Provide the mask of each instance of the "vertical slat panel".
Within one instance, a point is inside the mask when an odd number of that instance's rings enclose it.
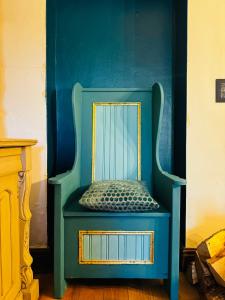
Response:
[[[11,212],[10,197],[9,193],[6,192],[5,191],[0,199],[0,219],[1,241],[1,264],[2,284],[1,288],[2,292],[2,296],[6,295],[6,294],[9,290],[11,288],[12,282],[12,243],[11,238],[12,240],[11,225]]]
[[[114,161],[114,175],[113,179],[116,180],[117,164],[116,165],[117,157],[116,152],[117,136],[117,130],[116,126],[117,122],[117,106],[114,106],[114,117],[113,122],[114,126],[113,124],[114,130],[114,148],[113,146],[114,153],[113,157]]]
[[[89,254],[89,235],[84,235],[83,238],[83,252],[84,258],[85,260],[89,260],[90,259]]]
[[[109,235],[109,245],[108,243],[109,251],[108,249],[109,255],[109,260],[118,260],[118,239],[117,235]]]
[[[119,246],[118,244],[119,250],[119,260],[123,260],[125,259],[125,255],[124,240],[124,235],[119,235]]]
[[[105,145],[104,140],[105,132],[105,128],[103,125],[100,129],[100,127],[97,127],[98,123],[96,125],[96,133],[95,131],[96,137],[96,142],[98,143],[98,147],[96,149],[97,151],[95,152],[96,166],[98,166],[95,170],[95,175],[99,180],[103,180],[104,176],[104,167],[105,169],[104,163],[103,154],[105,151],[104,149]],[[104,123],[104,116],[103,111],[104,107],[102,106],[100,106],[96,111],[96,119],[99,120],[99,124],[105,124]]]
[[[111,106],[110,109],[110,141],[111,139],[110,148],[110,179],[114,179],[115,175],[115,166],[116,162],[115,157],[115,120],[115,106]]]
[[[145,235],[143,236],[144,240],[144,260],[150,260],[150,252],[149,248],[150,242],[150,237],[149,235]]]
[[[126,173],[126,177],[128,180],[129,176],[129,165],[130,163],[129,158],[130,160],[129,153],[129,130],[131,130],[131,128],[129,128],[129,121],[130,117],[129,115],[130,111],[128,109],[127,113],[126,120],[126,146],[125,152],[126,151],[127,168]]]
[[[116,179],[123,179],[123,154],[122,156],[123,150],[123,117],[123,106],[117,106],[116,115],[116,122],[117,120],[116,127],[116,145],[115,149],[116,153]]]
[[[92,258],[93,260],[97,260],[101,259],[101,236],[99,235],[93,235],[92,238]]]
[[[128,258],[127,257],[127,235],[124,235],[124,259]]]
[[[128,179],[128,163],[129,165],[127,153],[128,147],[127,141],[128,141],[127,121],[128,119],[128,106],[124,106],[123,109],[123,177],[124,179]]]
[[[105,170],[105,174],[104,178],[105,180],[109,180],[110,178],[110,155],[111,151],[110,146],[110,107],[106,107],[105,105],[104,109],[105,113],[105,121],[103,125],[105,128],[105,138],[104,136],[105,144],[105,153],[103,153],[104,155]]]
[[[141,247],[141,243],[142,237],[141,235],[137,235],[136,240],[136,258],[137,260],[141,260],[141,249],[142,251]]]
[[[95,165],[94,180],[121,180],[125,179],[136,180],[138,177],[138,108],[137,104],[131,105],[109,105],[100,104],[96,105],[95,126],[95,156],[92,158],[95,160],[94,167]]]
[[[109,235],[106,235],[106,258],[108,261],[109,257]]]
[[[90,235],[89,238],[89,253],[90,261],[92,258],[92,250],[93,252],[92,243],[93,235]]]
[[[107,259],[107,255],[106,252],[107,254],[106,239],[106,235],[102,235],[101,238],[102,236],[101,243],[101,258],[102,260],[106,260]]]
[[[98,263],[105,262],[106,264],[111,262],[116,263],[120,261],[130,263],[135,263],[133,262],[142,263],[153,263],[151,260],[151,233],[142,234],[138,233],[113,233],[99,234],[96,232],[92,234],[83,234],[83,247],[82,263],[84,263],[83,260],[89,262],[94,261],[92,262]]]
[[[138,166],[137,168],[138,162],[138,117],[138,109],[136,106],[132,106],[130,107],[129,108],[129,112],[127,120],[127,133],[128,137],[127,142],[127,154],[128,166],[127,179],[138,179]]]
[[[129,260],[135,260],[135,246],[136,248],[135,241],[135,235],[127,235],[127,248],[126,259]]]
[[[141,239],[141,246],[140,244],[141,252],[141,260],[144,260],[144,237],[142,234]]]

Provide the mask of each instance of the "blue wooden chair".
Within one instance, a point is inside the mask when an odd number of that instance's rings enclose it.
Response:
[[[56,298],[62,297],[66,286],[66,280],[72,278],[153,278],[164,279],[172,300],[178,300],[179,274],[179,239],[180,217],[180,190],[185,181],[162,170],[159,158],[159,140],[163,111],[164,98],[162,86],[157,83],[150,89],[106,89],[84,88],[78,83],[73,88],[72,102],[76,139],[75,160],[72,170],[49,179],[55,190],[54,204],[54,294]],[[146,182],[152,195],[160,204],[160,209],[147,212],[125,212],[119,213],[92,211],[81,207],[77,202],[86,188],[93,180],[128,179],[135,180],[140,179]]]

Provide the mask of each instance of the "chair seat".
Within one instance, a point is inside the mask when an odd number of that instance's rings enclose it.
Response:
[[[87,188],[76,190],[69,199],[64,207],[65,235],[65,245],[68,245],[64,248],[65,254],[65,278],[159,278],[163,279],[168,278],[168,258],[169,241],[168,226],[170,219],[170,214],[165,208],[161,207],[155,211],[143,212],[111,212],[95,211],[89,210],[81,206],[78,201]]]
[[[116,217],[122,217],[126,216],[133,217],[168,217],[170,216],[170,212],[164,207],[160,204],[160,208],[156,210],[152,210],[147,212],[110,212],[98,211],[90,210],[84,207],[79,204],[79,200],[82,196],[84,192],[88,189],[89,185],[78,189],[72,194],[66,203],[64,207],[64,217],[81,216],[86,216],[107,217],[111,216]]]

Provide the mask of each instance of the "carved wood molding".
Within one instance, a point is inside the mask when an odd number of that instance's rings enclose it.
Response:
[[[19,187],[18,191],[19,195],[19,207],[20,229],[20,240],[23,241],[20,246],[21,268],[20,272],[21,274],[21,281],[22,289],[27,289],[30,285],[33,280],[33,272],[31,266],[33,260],[30,254],[29,249],[30,224],[30,220],[32,215],[30,210],[29,203],[30,199],[31,177],[31,171],[30,148],[24,147],[22,153],[21,157],[22,165],[22,169],[19,173],[18,183]]]

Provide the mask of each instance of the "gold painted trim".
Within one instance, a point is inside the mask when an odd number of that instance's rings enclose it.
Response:
[[[138,180],[141,180],[141,104],[139,101],[138,106],[138,159],[137,157],[138,161]]]
[[[93,104],[97,106],[136,106],[142,103],[140,102],[94,102]]]
[[[137,174],[138,180],[141,180],[141,102],[93,102],[92,106],[93,106],[92,127],[92,182],[96,181],[95,180],[95,168],[96,148],[96,106],[137,106],[137,110],[138,140],[138,153],[137,162],[138,164],[137,169],[138,167]]]
[[[79,264],[102,264],[106,265],[115,264],[154,264],[154,231],[100,231],[84,230],[80,230],[79,233]],[[85,260],[84,258],[83,243],[83,239],[84,235],[149,235],[150,237],[150,260]]]
[[[93,103],[93,111],[92,128],[92,182],[94,182],[95,178],[95,166],[96,150],[96,103]]]

